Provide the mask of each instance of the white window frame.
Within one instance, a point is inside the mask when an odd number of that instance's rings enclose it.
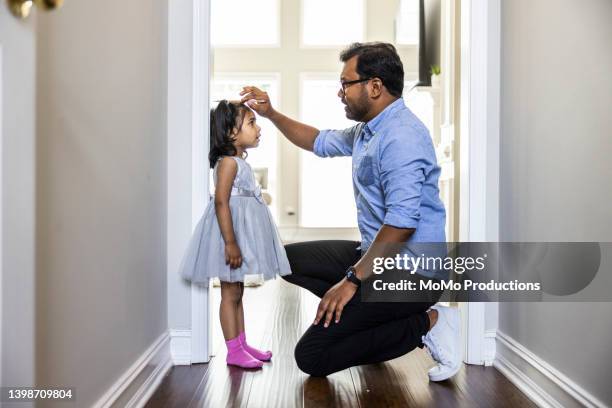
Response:
[[[415,43],[402,43],[398,42],[398,18],[400,17],[401,13],[398,12],[395,23],[395,36],[394,40],[396,44],[396,46],[401,47],[419,47],[419,40],[417,37],[417,42]],[[400,12],[401,10],[401,1],[403,0],[399,0]],[[413,0],[418,2],[420,0]],[[418,14],[417,16],[417,21],[418,19]]]
[[[306,44],[304,41],[304,31],[305,23],[304,19],[305,13],[305,1],[309,0],[300,0],[300,18],[299,37],[299,41],[300,49],[320,49],[324,50],[331,49],[329,50],[341,48],[348,44],[334,44],[316,45]],[[367,0],[359,0],[362,1],[363,11],[363,18],[361,22],[362,37],[359,41],[364,41],[367,34],[366,32],[367,28]]]
[[[281,0],[276,0],[276,14],[277,12],[276,25],[277,35],[276,42],[271,44],[254,44],[250,43],[230,44],[221,44],[211,45],[211,49],[216,47],[221,48],[235,49],[244,48],[264,49],[277,48],[281,47],[282,43],[281,26],[282,28],[281,21],[282,16],[281,7],[282,7]],[[212,14],[212,0],[206,0],[208,4],[209,13]],[[250,27],[247,29],[254,29],[257,27]],[[212,28],[210,25],[208,27]]]

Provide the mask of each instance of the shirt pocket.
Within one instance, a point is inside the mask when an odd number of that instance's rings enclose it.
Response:
[[[358,167],[357,172],[357,178],[359,182],[362,186],[368,186],[374,183],[375,179],[373,161],[371,156],[365,155],[361,161]]]

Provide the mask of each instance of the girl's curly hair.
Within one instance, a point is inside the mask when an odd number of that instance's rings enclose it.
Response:
[[[211,109],[210,114],[210,149],[209,158],[210,168],[214,167],[218,159],[223,156],[233,156],[238,152],[233,144],[235,140],[233,133],[234,129],[240,129],[246,113],[250,108],[238,102],[234,102],[226,100],[221,100],[215,108]]]

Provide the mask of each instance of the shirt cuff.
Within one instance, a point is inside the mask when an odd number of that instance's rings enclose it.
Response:
[[[319,133],[315,139],[313,147],[313,152],[316,156],[321,157],[326,157],[324,149],[325,143],[325,139],[327,135],[328,134],[324,131],[319,131]]]
[[[417,228],[419,223],[420,217],[416,216],[409,216],[396,213],[392,212],[387,212],[382,223],[390,226],[398,228]]]

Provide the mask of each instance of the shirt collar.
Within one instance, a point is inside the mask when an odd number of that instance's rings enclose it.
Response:
[[[381,112],[375,117],[366,123],[365,127],[370,133],[375,134],[380,128],[386,119],[391,115],[401,109],[405,108],[405,104],[403,98],[400,97],[395,101],[389,105]]]

